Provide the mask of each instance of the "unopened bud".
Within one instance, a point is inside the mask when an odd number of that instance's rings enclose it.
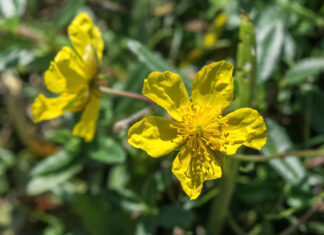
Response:
[[[90,44],[88,44],[85,49],[85,52],[82,58],[85,66],[86,72],[87,77],[89,80],[93,78],[98,74],[99,70],[99,63],[96,51],[92,45]]]

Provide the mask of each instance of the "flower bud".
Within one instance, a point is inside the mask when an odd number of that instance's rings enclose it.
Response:
[[[82,59],[84,63],[87,77],[90,81],[92,79],[98,74],[99,70],[99,61],[97,56],[96,51],[92,45],[90,44],[88,44],[85,49],[85,52]]]

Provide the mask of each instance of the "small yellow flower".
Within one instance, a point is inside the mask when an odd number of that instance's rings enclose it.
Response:
[[[220,37],[222,33],[226,23],[227,19],[226,14],[222,13],[215,18],[215,19],[213,23],[209,29],[207,34],[205,35],[203,45],[205,48],[209,48],[213,47],[215,43]]]
[[[181,148],[173,163],[172,171],[179,180],[183,189],[191,199],[197,198],[200,194],[204,181],[219,178],[222,174],[222,157],[220,153],[231,155],[236,153],[237,149],[242,145],[260,150],[266,141],[266,126],[262,117],[256,110],[249,108],[242,108],[222,117],[222,112],[230,105],[233,99],[233,81],[232,76],[233,66],[224,60],[204,66],[195,77],[192,87],[192,97],[190,101],[184,85],[179,75],[168,71],[162,73],[153,71],[144,81],[143,94],[164,108],[174,120],[164,118],[156,116],[149,116],[136,123],[129,129],[128,136],[130,145],[145,151],[152,157],[159,157],[169,153],[173,150]]]
[[[98,66],[101,60],[104,46],[100,31],[93,23],[90,17],[85,13],[81,13],[77,15],[68,28],[68,33],[74,49],[66,46],[62,48],[51,63],[49,68],[45,73],[45,84],[50,91],[60,96],[53,98],[48,98],[41,94],[37,97],[31,107],[32,113],[34,118],[34,122],[39,122],[45,120],[52,119],[62,115],[67,112],[75,112],[84,110],[80,120],[73,129],[73,134],[84,138],[88,142],[92,140],[94,136],[97,121],[99,113],[99,91],[94,88],[98,71]]]

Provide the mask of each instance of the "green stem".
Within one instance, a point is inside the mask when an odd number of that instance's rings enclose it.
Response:
[[[210,212],[208,220],[208,227],[210,234],[220,234],[221,232],[224,221],[228,214],[228,208],[230,204],[233,193],[235,189],[236,178],[238,173],[239,165],[239,161],[231,159],[228,159],[226,163],[227,164],[225,168],[224,176],[220,186],[221,191],[212,203]]]
[[[234,104],[235,108],[250,107],[254,97],[253,98],[256,82],[256,43],[254,29],[253,25],[247,14],[242,9],[241,14],[241,23],[239,35],[240,41],[238,48],[237,57],[236,78],[239,88],[238,96]],[[233,160],[233,158],[227,158],[227,163],[224,168],[224,175],[220,182],[219,189],[220,187],[220,194],[216,196],[212,204],[209,215],[207,227],[210,234],[220,234],[222,230],[224,222],[228,215],[229,208],[231,203],[232,196],[235,190],[236,180],[238,174],[240,162],[239,160]]]
[[[291,157],[312,157],[322,155],[324,155],[324,149],[321,149],[317,150],[303,150],[290,152],[274,154],[272,155],[250,155],[238,154],[230,156],[226,156],[232,159],[240,160],[241,161],[260,162],[265,162],[273,159],[277,159]]]

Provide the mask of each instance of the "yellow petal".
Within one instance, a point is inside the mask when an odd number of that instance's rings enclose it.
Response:
[[[215,43],[217,39],[217,35],[216,35],[212,32],[213,33],[208,33],[205,35],[204,42],[204,46],[207,47],[212,47]]]
[[[86,75],[85,73],[85,69],[81,60],[75,52],[69,47],[63,47],[61,51],[56,55],[54,62],[52,62],[49,68],[45,73],[45,83],[50,91],[57,93],[62,93],[64,92],[73,93],[87,85]]]
[[[82,58],[85,54],[85,52],[87,45],[90,45],[96,50],[99,61],[102,57],[102,53],[104,46],[104,45],[99,28],[94,25],[90,17],[85,13],[79,13],[74,19],[71,24],[68,28],[68,33],[73,45],[73,46],[80,56]]]
[[[215,43],[220,37],[224,28],[227,19],[226,14],[222,13],[215,18],[215,19],[213,23],[209,29],[207,34],[205,35],[204,42],[204,47],[208,48],[213,46]]]
[[[221,150],[223,152],[229,155],[235,154],[238,148],[242,145],[256,149],[260,150],[266,142],[267,136],[267,129],[264,120],[260,114],[256,110],[249,108],[241,108],[225,116],[224,119],[227,123],[227,125],[223,126],[222,131],[225,137],[225,143]]]
[[[128,143],[135,147],[143,150],[153,157],[159,157],[164,155],[170,152],[178,147],[183,141],[183,136],[178,135],[177,131],[178,123],[174,121],[165,118],[154,116],[149,116],[136,123],[129,129],[128,134]]]
[[[191,144],[187,142],[182,148],[175,159],[173,163],[172,170],[173,172],[180,182],[182,187],[185,192],[190,198],[192,200],[197,198],[200,194],[205,180],[211,180],[222,177],[221,161],[220,160],[221,156],[216,155],[216,153],[210,151],[207,147],[203,146],[205,153],[199,154],[196,149],[193,149]]]
[[[78,107],[71,105],[75,100],[76,99],[76,95],[72,94],[73,95],[68,95],[60,96],[56,98],[48,98],[46,97],[42,94],[40,94],[34,101],[31,107],[32,114],[34,118],[34,122],[39,122],[45,120],[52,119],[62,115],[66,112],[69,111],[76,111]],[[71,107],[67,108],[67,106],[71,106]]]
[[[205,66],[199,71],[195,78],[193,82],[192,89],[192,103],[202,106],[209,106],[217,108],[222,112],[224,109],[230,105],[233,99],[233,78],[232,80],[233,65],[225,61],[218,61]]]
[[[99,103],[100,99],[99,95],[94,92],[92,92],[90,96],[89,100],[82,115],[80,120],[75,126],[73,130],[73,135],[79,136],[85,139],[86,143],[92,141],[96,130],[96,125],[99,114]]]
[[[167,71],[162,73],[158,72],[153,72],[149,74],[148,78],[144,80],[144,84],[142,94],[149,98],[165,109],[175,120],[180,121],[182,120],[182,109],[186,107],[190,104],[189,98],[184,84],[180,76],[177,74]]]

